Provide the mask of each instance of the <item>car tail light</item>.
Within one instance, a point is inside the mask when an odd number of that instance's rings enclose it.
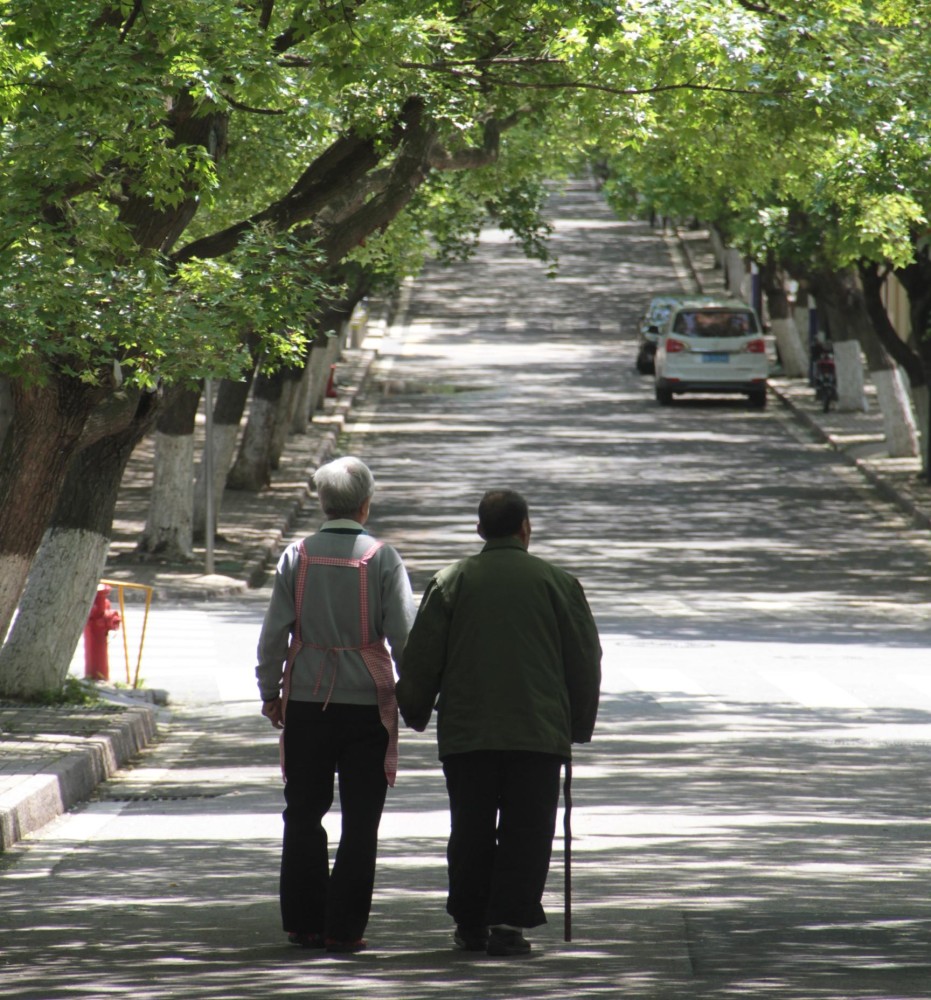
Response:
[[[760,354],[766,351],[765,342],[762,338],[758,338],[752,340],[747,343],[744,349],[747,352]]]
[[[678,353],[687,350],[687,345],[676,339],[671,337],[667,337],[666,342],[666,349],[667,353]]]

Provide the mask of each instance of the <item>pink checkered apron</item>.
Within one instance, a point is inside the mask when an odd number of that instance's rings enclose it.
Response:
[[[398,735],[399,727],[393,664],[383,639],[379,638],[372,639],[369,624],[369,611],[367,573],[368,565],[383,543],[376,540],[360,559],[350,559],[307,555],[303,541],[299,549],[299,563],[295,587],[295,625],[288,651],[282,686],[282,719],[285,719],[293,663],[300,649],[306,647],[324,650],[324,666],[331,656],[337,661],[340,654],[349,651],[359,652],[375,684],[380,718],[389,735],[389,739],[385,759],[385,774],[389,786],[394,786],[398,767]],[[305,642],[301,635],[301,616],[307,572],[309,565],[335,566],[358,569],[359,578],[359,606],[360,642],[358,646],[327,647]],[[281,771],[284,776],[284,737],[282,732],[280,742]],[[335,664],[329,693],[324,702],[324,711],[329,702],[336,674]],[[322,665],[314,692],[318,693],[323,673]]]

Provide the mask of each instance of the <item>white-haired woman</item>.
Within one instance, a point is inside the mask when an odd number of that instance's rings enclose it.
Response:
[[[394,692],[396,666],[416,612],[409,579],[398,552],[365,532],[375,483],[371,472],[359,458],[343,457],[318,468],[313,479],[326,520],[315,534],[289,546],[280,558],[258,646],[257,674],[263,713],[282,734],[282,763],[285,780],[284,832],[280,882],[282,924],[292,944],[351,953],[363,949],[374,884],[378,829],[388,786],[393,785],[397,769],[398,710]],[[331,872],[323,819],[332,804],[337,773],[342,819],[341,837]]]

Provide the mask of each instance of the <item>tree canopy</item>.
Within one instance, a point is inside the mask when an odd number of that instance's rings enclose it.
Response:
[[[465,254],[487,212],[512,231],[528,252],[546,259],[545,181],[559,178],[595,154],[610,159],[623,186],[671,211],[721,220],[747,249],[819,254],[837,263],[870,257],[903,269],[927,252],[928,184],[927,0],[618,0],[242,0],[0,0],[0,374],[11,380],[15,415],[0,452],[0,634],[4,633],[74,451],[87,443],[86,423],[116,392],[153,390],[210,376],[240,377],[258,349],[269,365],[297,363],[306,354],[305,324],[352,263],[388,281],[416,270],[427,254]]]

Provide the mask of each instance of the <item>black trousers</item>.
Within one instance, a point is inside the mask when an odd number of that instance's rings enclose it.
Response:
[[[280,880],[280,901],[284,931],[291,933],[319,933],[338,940],[353,941],[362,937],[369,918],[374,883],[378,829],[388,788],[383,765],[389,735],[380,721],[378,707],[331,703],[324,710],[321,704],[291,700],[288,704],[284,735],[286,776],[283,845]],[[338,774],[342,830],[333,865],[330,872],[327,834],[322,822],[334,800],[334,775]]]
[[[559,797],[559,777],[563,759],[557,755],[510,751],[479,751],[448,756],[443,761],[451,813],[451,831],[447,851],[449,886],[447,911],[460,926],[472,927],[503,923],[526,928],[547,922],[541,903],[551,856]]]

